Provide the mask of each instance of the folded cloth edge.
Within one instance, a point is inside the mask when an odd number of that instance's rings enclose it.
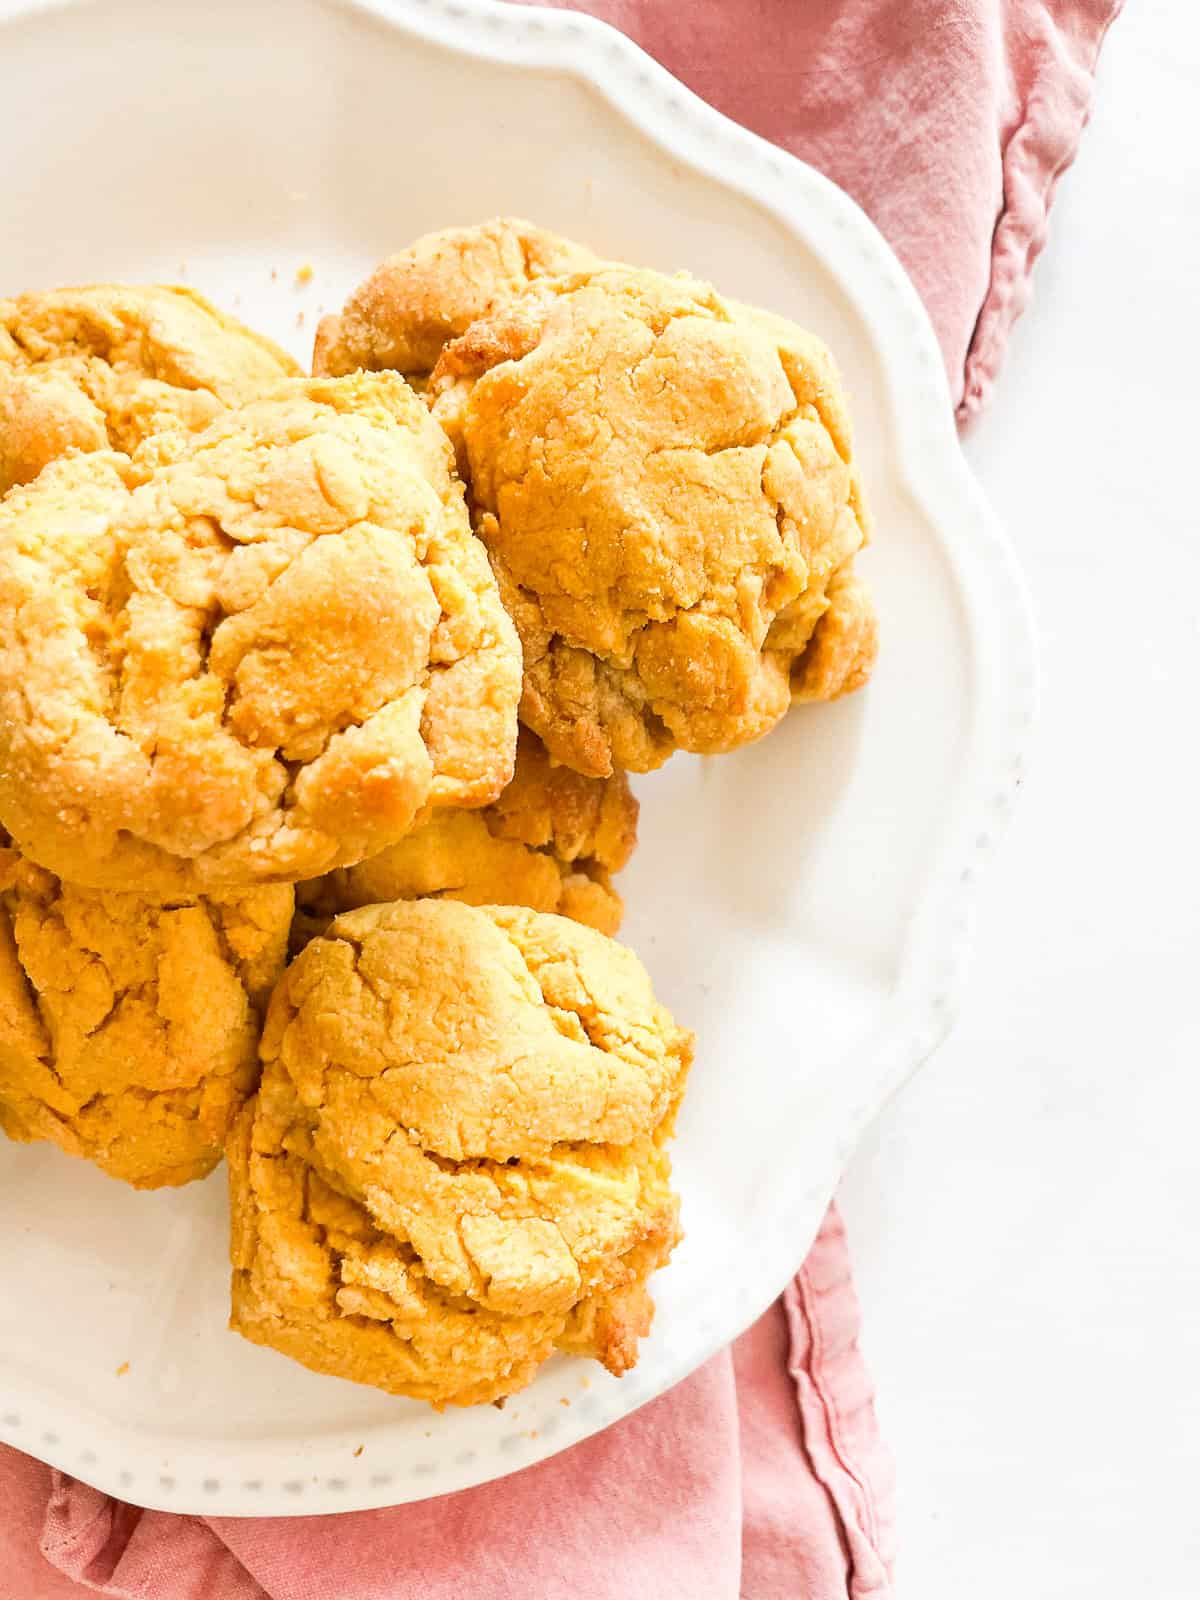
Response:
[[[993,234],[989,283],[966,354],[961,398],[956,408],[956,419],[962,427],[985,407],[1002,364],[1011,330],[1030,300],[1032,267],[1046,243],[1050,208],[1058,183],[1075,160],[1094,99],[1094,76],[1107,32],[1123,8],[1124,0],[1109,0],[1096,21],[1083,61],[1075,103],[1062,126],[1057,126],[1054,97],[1033,91],[1027,99],[1024,113],[1003,152],[1003,200]],[[1060,75],[1054,88],[1060,93],[1066,77]]]

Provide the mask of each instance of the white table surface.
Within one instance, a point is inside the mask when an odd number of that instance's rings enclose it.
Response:
[[[1095,110],[1077,163],[1062,181],[1033,292],[992,403],[967,436],[969,458],[1009,526],[1028,575],[1042,635],[1045,703],[1024,799],[982,900],[972,983],[954,1036],[881,1117],[848,1173],[842,1197],[864,1310],[864,1342],[900,1479],[900,1600],[1195,1600],[1200,1592],[1200,532],[1200,8],[1191,0],[1140,0],[1113,24],[1100,70]]]

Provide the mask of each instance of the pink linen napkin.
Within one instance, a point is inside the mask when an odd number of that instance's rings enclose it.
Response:
[[[303,1519],[212,1519],[143,1512],[0,1446],[0,1600],[71,1600],[96,1592],[120,1600],[456,1600],[464,1593],[500,1600],[884,1600],[890,1593],[893,1527],[891,1470],[876,1427],[870,1382],[857,1348],[858,1316],[842,1224],[832,1208],[803,1266],[776,1305],[733,1346],[675,1389],[608,1431],[541,1465],[475,1490],[393,1510]],[[1024,306],[1054,187],[1072,158],[1088,113],[1095,58],[1119,0],[594,0],[584,8],[624,29],[712,104],[824,170],[859,200],[889,238],[923,295],[939,334],[960,419],[985,401],[1010,327]]]

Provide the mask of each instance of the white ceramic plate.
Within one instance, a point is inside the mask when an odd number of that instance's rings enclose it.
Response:
[[[862,213],[821,177],[708,109],[615,32],[578,16],[464,0],[22,3],[0,0],[0,146],[8,156],[0,238],[0,292],[111,277],[191,281],[307,358],[318,307],[332,308],[381,255],[428,229],[505,212],[525,214],[613,255],[670,269],[686,265],[731,293],[811,324],[833,347],[853,394],[859,450],[879,532],[864,562],[882,612],[882,658],[869,691],[842,704],[799,711],[762,744],[717,762],[679,758],[637,786],[643,802],[641,847],[626,877],[626,938],[645,958],[663,998],[700,1037],[676,1154],[688,1238],[657,1283],[658,1321],[636,1371],[620,1382],[578,1362],[556,1361],[510,1405],[444,1414],[305,1371],[228,1333],[224,1175],[182,1191],[138,1195],[46,1147],[0,1148],[0,1437],[140,1504],[209,1514],[314,1513],[395,1503],[461,1488],[528,1465],[607,1425],[685,1376],[761,1313],[803,1257],[848,1154],[870,1116],[945,1034],[954,1013],[969,937],[973,882],[1014,801],[1035,697],[1034,651],[1026,600],[1007,545],[962,460],[935,338],[907,278]]]

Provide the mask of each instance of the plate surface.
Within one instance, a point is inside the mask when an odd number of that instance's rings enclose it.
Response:
[[[464,1487],[531,1464],[607,1425],[682,1378],[762,1312],[803,1256],[845,1160],[868,1119],[948,1031],[962,978],[975,876],[1002,828],[1017,789],[1036,693],[1029,609],[1008,548],[959,454],[938,347],[913,289],[877,233],[850,201],[815,173],[712,112],[615,32],[582,17],[461,0],[53,3],[0,3],[0,147],[10,152],[0,235],[0,292],[105,278],[190,281],[307,359],[318,308],[333,309],[376,259],[425,230],[505,212],[528,215],[614,256],[695,273],[811,326],[831,344],[848,382],[877,537],[863,562],[881,608],[882,658],[870,689],[845,703],[796,711],[763,743],[717,762],[680,758],[636,785],[643,804],[640,848],[624,878],[627,940],[643,955],[663,999],[698,1033],[698,1055],[675,1154],[688,1238],[657,1282],[658,1321],[637,1369],[620,1382],[585,1364],[558,1360],[508,1406],[444,1414],[305,1371],[228,1333],[224,1176],[178,1192],[138,1195],[46,1147],[0,1147],[0,1246],[9,1288],[0,1302],[0,1437],[110,1491],[146,1505],[206,1514],[298,1514],[391,1504]]]

